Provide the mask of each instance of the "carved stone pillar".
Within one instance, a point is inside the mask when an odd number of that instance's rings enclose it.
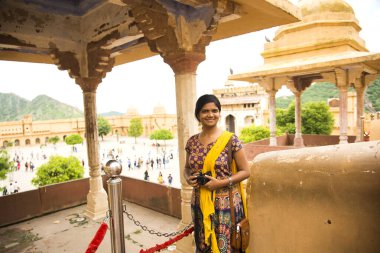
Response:
[[[95,220],[105,216],[108,209],[107,194],[103,188],[102,179],[100,173],[99,147],[98,136],[96,101],[96,90],[107,72],[111,71],[114,64],[114,60],[111,56],[111,50],[106,47],[119,35],[116,33],[112,33],[96,41],[89,42],[84,46],[80,44],[77,45],[69,51],[60,50],[56,45],[52,45],[51,56],[57,66],[61,70],[67,70],[71,78],[75,79],[76,83],[80,86],[83,92],[84,107],[86,134],[87,155],[88,155],[90,181],[90,189],[87,198],[87,204],[85,214],[90,218]]]
[[[269,103],[270,121],[270,146],[277,146],[276,131],[276,106],[275,95],[277,91],[273,89],[266,92],[269,94]]]
[[[181,183],[181,201],[182,219],[179,226],[183,227],[192,222],[191,211],[191,202],[192,188],[186,182],[184,176],[184,169],[186,160],[185,145],[189,137],[197,133],[198,129],[194,114],[195,103],[197,98],[196,93],[196,70],[199,63],[204,60],[204,55],[194,54],[188,54],[186,55],[179,56],[164,59],[172,68],[175,74],[176,96],[178,138],[179,158],[179,163]],[[186,237],[177,243],[177,252],[194,252],[193,238],[191,237]]]
[[[105,190],[104,190],[102,181],[99,154],[98,128],[97,121],[96,98],[96,89],[101,80],[97,79],[83,78],[76,78],[77,82],[83,90],[84,111],[85,117],[86,140],[90,180],[90,190],[87,196],[87,204],[85,214],[89,217],[95,220],[104,217],[108,209],[107,195]]]
[[[347,78],[348,76],[346,71],[341,69],[337,69],[335,70],[336,76],[336,83],[339,90],[339,107],[340,111],[339,118],[339,123],[340,131],[339,144],[346,144],[348,143],[347,130],[347,123],[348,125],[347,116],[347,98],[348,86],[348,82]]]
[[[314,81],[315,80],[320,79],[323,77],[319,74],[311,74],[313,75],[309,75],[297,76],[293,77],[287,81],[288,87],[294,94],[295,96],[295,126],[296,130],[295,134],[294,143],[293,145],[297,147],[303,147],[304,145],[303,139],[302,136],[302,120],[301,111],[302,113],[301,98],[302,92],[310,86]]]
[[[296,129],[294,141],[294,146],[299,147],[303,147],[304,145],[302,135],[302,129],[301,106],[301,92],[295,92],[295,125]]]
[[[356,137],[357,142],[359,142],[363,141],[363,122],[361,118],[361,116],[364,116],[364,94],[365,88],[362,86],[356,86],[356,95],[357,93],[356,100],[356,124],[357,128]]]

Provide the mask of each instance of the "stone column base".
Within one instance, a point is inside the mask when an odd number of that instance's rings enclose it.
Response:
[[[87,196],[87,204],[85,212],[85,215],[93,220],[97,220],[106,216],[106,212],[108,211],[108,197],[106,192],[103,188],[101,176],[96,178],[90,178],[90,190]]]
[[[339,139],[339,141],[340,139],[339,144],[348,144],[348,139],[347,135],[340,135]]]
[[[183,238],[179,241],[176,244],[176,250],[173,252],[178,253],[188,253],[195,252],[195,243],[193,233],[188,236]],[[184,225],[181,221],[180,228],[180,229],[184,227]]]
[[[272,137],[272,135],[269,140],[270,141],[269,146],[277,146],[277,140],[276,136]]]
[[[295,137],[294,140],[294,146],[297,147],[304,147],[304,145],[303,138],[301,137]]]

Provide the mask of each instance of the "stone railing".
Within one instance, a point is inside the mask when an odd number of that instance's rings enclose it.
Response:
[[[37,189],[0,197],[0,227],[37,217],[53,212],[87,203],[86,202],[89,189],[89,178],[45,186]],[[181,200],[180,189],[169,187],[167,186],[122,176],[123,192],[123,199],[165,214],[179,218],[181,217]],[[108,178],[103,176],[104,189],[107,189],[106,182]]]

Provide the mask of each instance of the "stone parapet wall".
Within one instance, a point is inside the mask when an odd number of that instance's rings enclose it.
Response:
[[[380,197],[380,142],[373,141],[356,143],[306,148],[273,152],[257,155],[253,161],[247,192],[249,196],[248,208],[251,227],[251,237],[250,252],[261,253],[272,253],[276,252],[287,253],[311,253],[332,252],[336,253],[357,252],[375,253],[379,252],[380,244]]]

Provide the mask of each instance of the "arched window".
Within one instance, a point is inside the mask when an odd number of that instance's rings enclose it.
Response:
[[[235,133],[235,117],[231,114],[227,116],[225,122],[226,126],[226,130],[230,132]]]
[[[36,144],[40,144],[40,139],[38,138],[36,138],[35,142]]]
[[[25,145],[30,145],[30,139],[26,139],[25,141]]]
[[[20,142],[17,138],[14,143],[15,143],[15,146],[20,146]]]

